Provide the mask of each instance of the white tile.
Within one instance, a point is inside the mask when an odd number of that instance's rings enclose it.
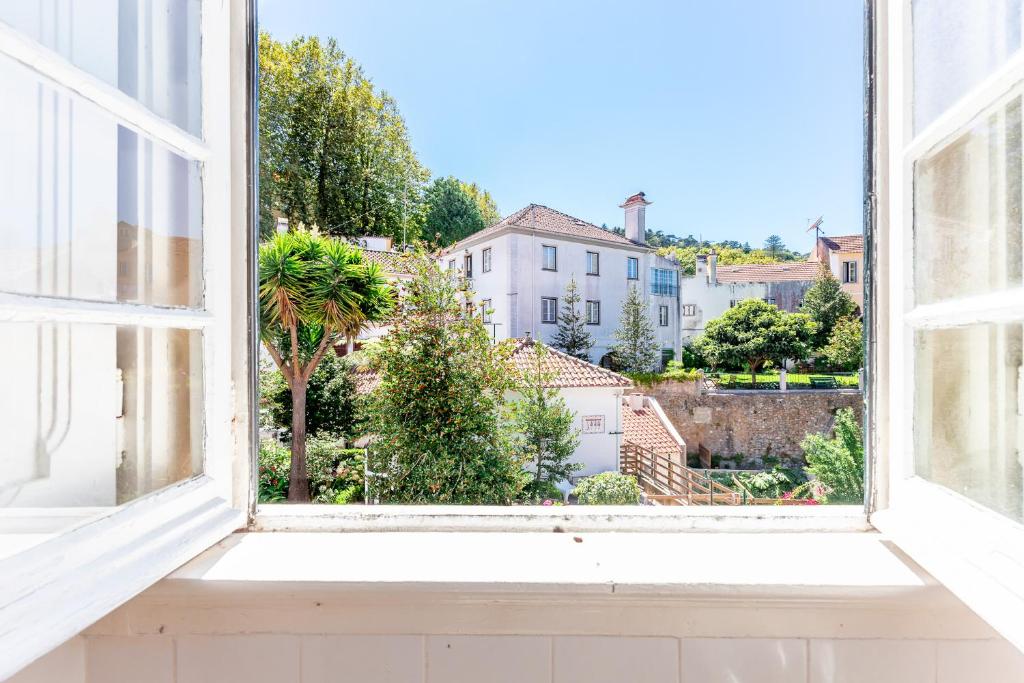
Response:
[[[244,681],[248,683],[281,683],[299,680],[300,662],[300,638],[295,636],[271,635],[233,635],[229,636],[185,636],[177,639],[177,683],[224,683],[228,681]]]
[[[88,683],[174,683],[174,643],[172,638],[163,636],[125,636],[123,637],[87,637],[86,642],[86,667]]]
[[[428,636],[427,641],[427,683],[551,683],[551,640],[547,637],[517,636]]]
[[[347,636],[307,636],[302,639],[302,683],[353,683],[367,681],[375,683],[422,683],[425,663],[424,638],[420,636],[351,635]]]
[[[934,641],[909,640],[812,640],[810,644],[810,683],[935,683],[935,645]]]
[[[974,683],[979,680],[988,683],[1019,683],[1024,680],[1024,655],[1005,640],[967,641],[937,642],[938,683]]]
[[[82,637],[74,637],[37,660],[12,677],[7,679],[7,683],[85,683],[85,645]]]
[[[679,640],[671,638],[620,637],[556,637],[554,641],[554,683],[576,683],[582,681],[589,683],[677,683],[679,679]]]
[[[696,638],[682,640],[681,665],[683,683],[807,683],[807,641],[799,639]]]

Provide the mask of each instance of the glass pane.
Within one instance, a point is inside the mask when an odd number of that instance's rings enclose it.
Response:
[[[914,130],[918,132],[1010,58],[1021,46],[1021,0],[972,0],[960,2],[945,0],[913,0]]]
[[[915,255],[915,303],[923,304],[1020,286],[1022,282],[1022,234],[1021,99],[1017,98],[1007,104],[981,116],[953,141],[915,163]]]
[[[202,337],[199,331],[59,323],[0,323],[0,337],[11,363],[4,369],[4,382],[0,384],[0,427],[4,436],[0,477],[0,513],[14,508],[115,506],[202,472]]]
[[[0,19],[50,49],[58,53],[80,68],[116,87],[145,105],[155,113],[195,135],[201,135],[200,46],[200,0],[0,0]]]
[[[1024,436],[1024,373],[1022,355],[1024,328],[1021,324],[981,325],[971,327],[917,332],[915,337],[917,379],[914,428],[915,470],[922,477],[949,488],[1015,520],[1024,520],[1022,513],[1022,440]]]
[[[201,178],[199,163],[187,160],[112,121],[99,108],[40,83],[29,71],[8,60],[1,60],[0,73],[6,96],[20,106],[0,108],[0,213],[0,291],[84,299],[178,306],[199,306],[202,302]]]

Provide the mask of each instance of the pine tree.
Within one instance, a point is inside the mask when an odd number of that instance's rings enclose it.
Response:
[[[594,342],[592,337],[586,329],[586,321],[577,307],[581,300],[575,280],[571,278],[565,291],[563,308],[558,317],[558,329],[551,342],[552,347],[572,356],[589,362],[590,358],[589,354]]]
[[[521,378],[519,390],[523,398],[512,406],[514,428],[519,436],[524,462],[532,463],[533,479],[523,491],[528,500],[553,496],[555,485],[560,481],[568,480],[572,473],[581,469],[582,464],[571,461],[579,444],[579,430],[573,430],[575,414],[568,409],[558,390],[550,387],[551,373],[544,373],[545,357],[550,353],[540,342],[533,342],[535,361]]]
[[[824,347],[828,342],[836,323],[842,318],[852,316],[857,307],[853,299],[843,291],[839,282],[832,274],[827,265],[822,264],[815,284],[806,292],[800,311],[807,314],[819,325],[814,338],[814,348],[818,349]]]
[[[658,347],[652,323],[648,314],[648,308],[635,285],[628,289],[620,320],[620,326],[613,335],[618,342],[610,349],[619,368],[625,372],[651,372],[656,370],[659,358]]]

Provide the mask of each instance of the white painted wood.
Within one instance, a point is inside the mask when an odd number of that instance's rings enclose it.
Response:
[[[211,325],[215,319],[209,312],[190,309],[121,303],[79,300],[8,293],[0,292],[0,322],[47,322],[96,323],[164,328],[202,329]]]
[[[174,150],[192,159],[205,160],[211,155],[208,145],[201,140],[153,113],[135,99],[123,93],[113,86],[75,66],[55,52],[44,47],[0,20],[0,53],[16,60],[60,88],[76,94],[98,105],[120,121],[125,126],[165,144]]]
[[[1016,288],[1011,290],[994,292],[950,300],[937,303],[918,306],[904,316],[904,320],[914,329],[938,329],[985,323],[997,323],[1016,322],[1024,319],[1024,288]]]

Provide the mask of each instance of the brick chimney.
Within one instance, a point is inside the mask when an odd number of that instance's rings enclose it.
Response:
[[[641,244],[645,243],[645,207],[651,203],[645,199],[645,193],[640,192],[627,198],[620,208],[624,208],[625,212],[625,221],[624,225],[625,237],[630,240]]]

